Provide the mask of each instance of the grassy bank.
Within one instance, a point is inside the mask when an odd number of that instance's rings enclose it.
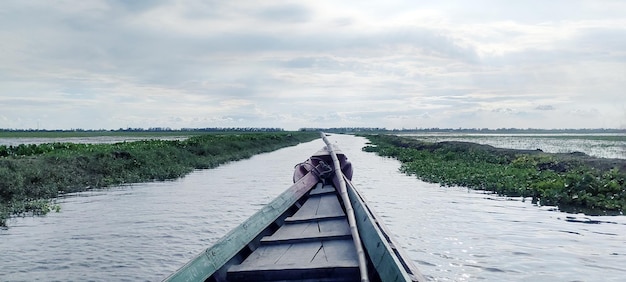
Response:
[[[77,192],[120,184],[172,179],[178,178],[196,169],[212,168],[226,162],[248,158],[253,155],[312,140],[319,137],[319,133],[291,132],[274,133],[210,134],[192,137],[183,141],[172,141],[156,140],[107,144],[86,144],[58,143],[35,145],[0,146],[0,225],[4,226],[8,217],[12,215],[29,214],[44,214],[59,207],[50,204],[49,200],[63,193]]]
[[[366,136],[374,146],[367,146],[364,150],[395,158],[402,162],[401,170],[406,173],[415,175],[422,180],[447,186],[455,185],[496,192],[500,195],[530,197],[537,203],[543,205],[558,206],[561,210],[575,212],[584,212],[588,214],[623,214],[626,209],[626,161],[615,159],[600,159],[578,154],[552,154],[535,151],[500,149],[489,146],[463,142],[450,142],[428,143],[405,137],[382,135]]]
[[[0,138],[74,138],[78,137],[82,138],[97,137],[102,137],[106,136],[111,137],[143,137],[147,138],[151,137],[158,138],[156,137],[179,136],[190,136],[208,134],[205,132],[192,132],[170,131],[162,131],[158,132],[150,131],[139,132],[131,131],[0,131]]]

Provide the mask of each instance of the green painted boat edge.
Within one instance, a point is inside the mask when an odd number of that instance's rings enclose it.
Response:
[[[309,183],[317,183],[317,176],[312,173],[308,173],[275,199],[227,234],[223,237],[211,247],[202,252],[164,280],[173,282],[184,281],[204,281],[216,272],[226,263],[235,256],[256,237],[268,227],[291,207],[315,185],[309,186]]]
[[[379,220],[377,215],[368,207],[365,199],[358,191],[349,180],[346,179],[348,194],[354,210],[358,230],[361,235],[361,240],[372,263],[379,275],[382,281],[426,281],[422,275],[408,258],[396,245],[383,223]]]

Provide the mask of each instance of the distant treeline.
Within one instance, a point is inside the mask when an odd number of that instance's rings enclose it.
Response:
[[[386,132],[391,131],[385,128],[380,128],[374,127],[370,128],[364,127],[343,127],[339,128],[300,128],[299,131],[306,132],[318,132],[323,131],[321,132],[336,133],[341,133],[362,132]]]
[[[281,128],[262,128],[246,127],[240,128],[234,127],[224,128],[220,127],[206,128],[188,128],[174,129],[167,127],[153,127],[149,128],[122,128],[109,130],[103,129],[75,129],[65,130],[57,129],[53,130],[39,129],[0,129],[0,132],[282,132],[285,130]]]
[[[541,133],[569,133],[573,134],[604,133],[626,133],[626,129],[597,128],[581,129],[542,129],[528,128],[524,129],[518,128],[499,128],[495,129],[485,128],[440,128],[436,127],[432,128],[394,129],[390,129],[378,127],[336,127],[332,128],[301,128],[297,131],[308,132],[315,132],[344,133],[363,132],[370,133],[374,132],[379,133],[512,133],[524,133],[528,134]],[[85,132],[89,133],[94,132],[192,132],[284,132],[284,128],[267,128],[245,127],[219,127],[197,128],[189,128],[173,129],[168,127],[130,128],[108,129],[72,129],[66,130],[56,129],[52,130],[42,129],[4,129],[0,128],[0,132],[47,132],[51,133],[58,132]]]
[[[372,127],[343,127],[341,128],[300,128],[299,131],[321,131],[333,133],[369,132],[386,133],[511,133],[509,134],[518,133],[534,134],[537,133],[566,133],[577,134],[600,133],[626,133],[626,129],[611,129],[607,128],[589,129],[539,129],[529,128],[525,129],[513,128],[499,128],[495,129],[483,128],[429,128],[399,129],[391,129]]]

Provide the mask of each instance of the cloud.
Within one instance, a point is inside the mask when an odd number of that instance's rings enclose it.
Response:
[[[288,23],[301,22],[305,22],[311,19],[312,13],[309,9],[304,6],[295,4],[284,4],[282,5],[273,6],[262,9],[257,15],[266,20],[272,21],[276,21]]]
[[[548,126],[538,118],[551,118],[550,127],[578,127],[581,122],[569,117],[586,117],[585,126],[616,127],[623,123],[623,92],[626,73],[626,20],[623,1],[606,1],[601,5],[585,0],[511,3],[483,0],[469,4],[463,1],[422,2],[393,0],[389,3],[336,1],[297,2],[289,1],[242,2],[182,1],[116,1],[5,2],[0,22],[0,105],[3,109],[0,127],[34,127],[34,120],[45,118],[48,128],[105,128],[163,126],[176,127],[207,126],[211,125],[289,127],[359,125],[397,127],[481,127]]]
[[[592,108],[588,109],[576,109],[569,111],[569,114],[576,116],[583,117],[594,117],[598,116],[600,112],[596,109]]]
[[[543,111],[551,111],[556,109],[551,105],[539,105],[535,107],[536,110]]]
[[[509,115],[525,116],[530,115],[528,112],[522,110],[509,108],[494,108],[496,109],[492,109],[491,112],[500,114]]]

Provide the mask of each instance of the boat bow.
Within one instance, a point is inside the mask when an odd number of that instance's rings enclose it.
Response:
[[[293,176],[294,184],[270,203],[170,276],[165,281],[424,281],[423,277],[393,240],[389,232],[352,183],[352,166],[345,155],[321,133],[326,147],[311,156],[307,161],[296,165]]]

